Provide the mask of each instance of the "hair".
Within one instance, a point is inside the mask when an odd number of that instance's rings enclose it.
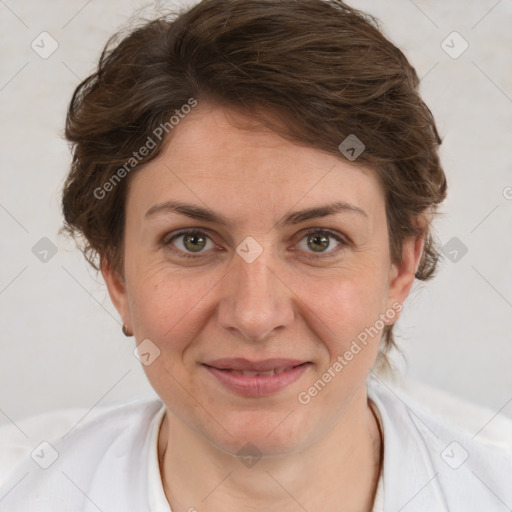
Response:
[[[65,135],[73,150],[71,168],[63,189],[64,232],[74,237],[89,263],[98,270],[103,257],[122,275],[126,190],[131,175],[157,156],[173,135],[172,115],[188,112],[184,107],[194,102],[240,111],[288,140],[344,158],[339,146],[349,135],[364,143],[364,151],[351,164],[375,171],[385,192],[391,262],[401,264],[403,242],[409,237],[423,236],[424,248],[415,277],[424,281],[433,277],[440,255],[433,236],[431,222],[437,206],[446,198],[447,182],[437,154],[441,141],[431,112],[418,93],[419,77],[402,52],[384,36],[377,19],[336,0],[204,0],[191,8],[150,20],[111,37],[102,52],[97,70],[78,85],[68,108]],[[386,353],[395,343],[392,324],[384,326],[380,357],[387,363]],[[141,160],[134,152],[151,145],[151,151]],[[416,222],[419,217],[427,221],[421,225]]]

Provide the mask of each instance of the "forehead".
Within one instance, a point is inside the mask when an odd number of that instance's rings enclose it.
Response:
[[[147,209],[158,203],[171,199],[181,199],[198,204],[207,205],[235,214],[243,210],[258,209],[260,213],[264,211],[278,212],[315,206],[322,204],[344,201],[362,209],[370,216],[384,206],[384,193],[375,172],[350,163],[342,156],[336,157],[318,149],[298,145],[285,139],[241,114],[220,108],[199,106],[178,124],[172,133],[172,138],[160,155],[131,177],[129,189],[129,201]]]

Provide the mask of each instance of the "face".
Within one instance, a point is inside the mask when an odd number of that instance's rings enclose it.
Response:
[[[375,360],[383,326],[395,322],[399,315],[396,305],[402,303],[411,287],[421,250],[420,242],[412,240],[404,246],[404,263],[398,267],[390,262],[384,193],[375,174],[319,150],[298,146],[266,130],[243,130],[229,121],[239,115],[203,104],[181,121],[165,151],[130,177],[126,207],[123,278],[119,277],[105,262],[102,268],[113,302],[138,342],[150,339],[150,360],[159,349],[160,355],[144,369],[151,384],[174,417],[211,444],[226,452],[235,453],[249,441],[266,454],[291,453],[317,441],[341,420],[360,391]]]

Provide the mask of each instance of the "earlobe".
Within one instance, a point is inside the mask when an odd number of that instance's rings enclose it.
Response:
[[[106,284],[111,300],[122,319],[123,323],[127,330],[128,331],[133,331],[131,326],[125,282],[123,277],[110,263],[106,258],[101,258],[100,269]]]

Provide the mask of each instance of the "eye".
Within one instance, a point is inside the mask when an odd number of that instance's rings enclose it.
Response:
[[[334,239],[339,244],[335,247],[342,247],[348,245],[341,237],[329,231],[316,228],[314,228],[307,231],[297,246],[300,250],[302,241],[305,241],[305,248],[303,248],[307,253],[309,248],[316,254],[311,257],[321,257],[325,254],[328,256],[335,252],[339,252],[336,250],[327,251],[331,245],[330,239]]]
[[[206,248],[207,250],[216,246],[204,232],[195,230],[190,230],[188,231],[182,232],[169,238],[168,236],[163,239],[164,246],[172,245],[176,248],[175,252],[180,253],[179,256],[184,257],[193,258],[195,253],[201,253]],[[208,242],[211,244],[208,248]]]
[[[163,246],[170,248],[181,257],[188,258],[199,257],[204,252],[216,246],[205,232],[197,230],[188,230],[175,234],[167,235],[162,241]],[[342,247],[348,245],[340,236],[324,229],[312,228],[303,235],[297,247],[302,251],[318,253],[311,256],[312,258],[327,256],[334,252],[339,252],[335,250],[326,251],[332,246],[330,239],[335,239],[338,245],[334,247]],[[306,242],[305,247],[299,247],[304,240]]]

